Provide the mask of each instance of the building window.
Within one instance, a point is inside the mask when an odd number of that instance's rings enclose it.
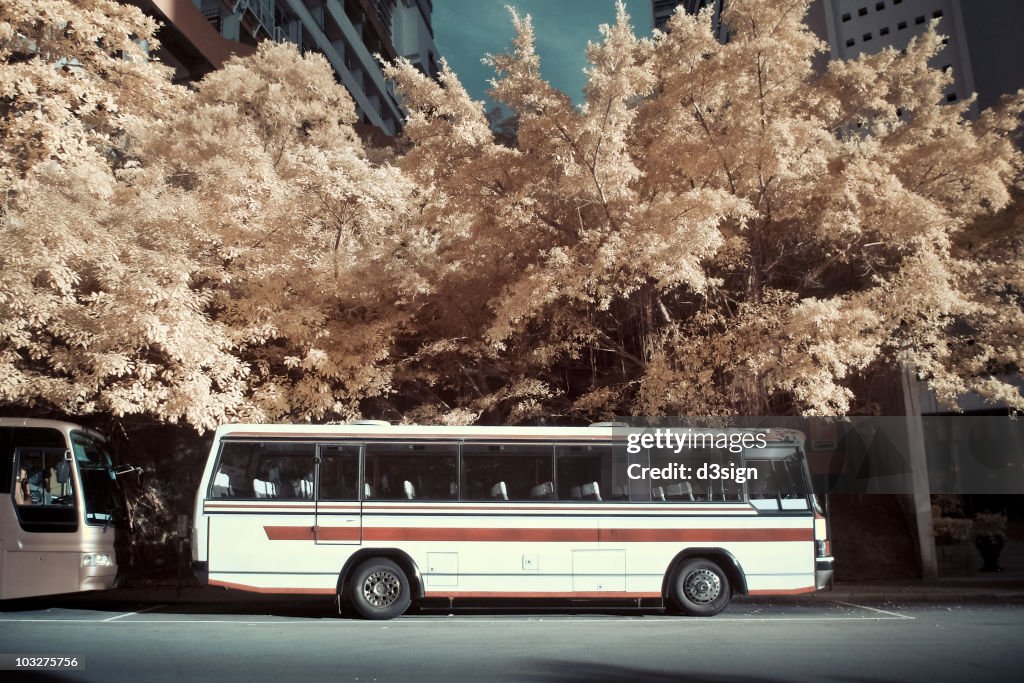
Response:
[[[906,21],[902,21],[897,24],[898,31],[899,30],[903,30],[907,28],[907,23]]]
[[[863,7],[858,10],[858,16],[863,16],[867,15],[868,11],[866,7]]]
[[[893,4],[896,5],[902,4],[903,0],[893,0]]]
[[[932,13],[932,17],[937,19],[943,17],[943,13],[942,10],[937,10]]]
[[[952,65],[951,64],[947,64],[943,66],[941,70],[945,73],[949,73],[952,69]]]
[[[851,14],[849,13],[844,13],[841,18],[842,22],[847,22],[851,20]]]
[[[925,18],[923,15],[915,18],[915,24],[918,25],[922,24],[925,22]]]
[[[880,36],[884,36],[889,35],[890,31],[891,30],[887,27],[881,27],[879,31]]]
[[[855,40],[852,38],[848,39],[847,39],[845,44],[847,47],[851,47],[855,45]]]
[[[954,93],[948,93],[946,96],[946,101],[949,102],[955,102],[957,99],[957,95]]]
[[[877,11],[881,11],[885,9],[885,3],[883,2],[877,2],[875,6],[876,10]]]
[[[862,35],[862,41],[866,42],[871,40],[873,35],[869,32]]]

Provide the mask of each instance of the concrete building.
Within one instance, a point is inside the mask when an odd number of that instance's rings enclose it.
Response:
[[[221,66],[229,56],[249,54],[261,40],[290,41],[304,51],[315,51],[323,54],[353,98],[360,121],[390,136],[400,132],[403,116],[399,103],[377,60],[378,56],[386,61],[404,56],[428,75],[438,74],[438,55],[431,24],[432,0],[130,0],[163,24],[159,37],[163,45],[156,56],[176,70],[175,79],[184,82],[192,81]]]

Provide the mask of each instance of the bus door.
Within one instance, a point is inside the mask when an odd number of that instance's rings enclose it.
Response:
[[[361,505],[359,491],[361,446],[350,444],[319,444],[317,452],[317,485],[316,520],[313,528],[315,544],[360,544],[362,539]]]

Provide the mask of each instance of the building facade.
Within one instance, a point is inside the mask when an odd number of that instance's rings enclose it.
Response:
[[[433,36],[431,0],[132,0],[140,7],[163,24],[159,37],[162,45],[156,56],[176,70],[175,79],[181,82],[192,81],[221,66],[229,56],[250,54],[261,40],[290,41],[302,50],[319,52],[326,58],[354,100],[360,123],[373,126],[388,137],[397,134],[402,127],[403,113],[391,86],[384,77],[378,58],[385,60],[405,57],[429,76],[437,76],[439,58]]]

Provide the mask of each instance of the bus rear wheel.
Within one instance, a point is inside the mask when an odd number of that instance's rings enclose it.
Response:
[[[676,571],[669,585],[669,597],[674,607],[688,616],[712,616],[722,611],[728,604],[731,598],[731,589],[728,578],[720,566],[713,561],[701,558],[695,558],[682,563]]]
[[[348,601],[359,615],[367,619],[376,620],[392,619],[404,613],[411,604],[411,593],[409,580],[399,565],[390,559],[382,557],[373,557],[360,564],[353,573],[349,590]]]

